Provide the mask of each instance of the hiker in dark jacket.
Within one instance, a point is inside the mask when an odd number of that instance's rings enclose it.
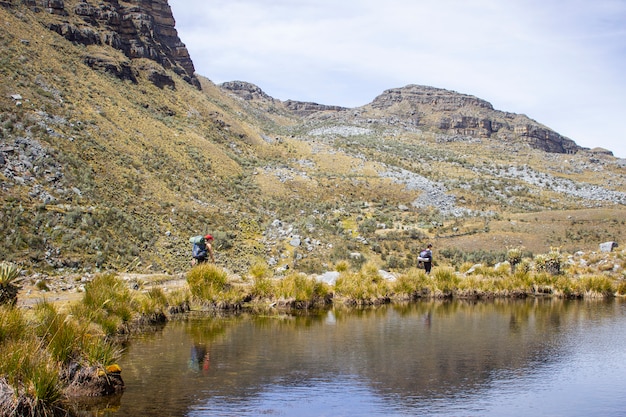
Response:
[[[420,254],[418,258],[418,261],[422,263],[424,266],[425,271],[428,275],[430,273],[432,266],[432,244],[428,244],[426,249],[420,252]]]

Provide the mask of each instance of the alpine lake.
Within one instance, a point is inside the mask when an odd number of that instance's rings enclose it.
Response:
[[[455,301],[425,301],[365,308],[336,308],[312,312],[216,315],[192,313],[131,339],[119,363],[126,388],[121,395],[98,400],[92,404],[81,404],[84,414],[115,417],[138,416],[330,416],[626,416],[626,300],[567,300],[548,298],[530,298],[521,300]]]

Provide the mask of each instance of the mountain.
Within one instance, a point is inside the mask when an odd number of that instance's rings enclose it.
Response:
[[[220,265],[244,275],[252,264],[262,262],[274,267],[320,274],[342,259],[357,265],[371,259],[390,271],[413,266],[419,248],[432,241],[439,260],[470,261],[506,251],[506,247],[519,246],[538,254],[556,245],[568,251],[597,249],[598,242],[624,240],[626,193],[624,161],[601,149],[586,149],[526,116],[495,110],[490,103],[470,95],[427,86],[412,85],[386,90],[364,107],[352,108],[272,98],[259,87],[241,80],[217,85],[195,72],[190,55],[176,32],[174,17],[166,0],[144,1],[0,0],[0,43],[3,53],[0,63],[0,220],[3,242],[0,259],[16,262],[31,272],[57,273],[105,271],[180,272],[189,268],[191,235],[213,233]]]

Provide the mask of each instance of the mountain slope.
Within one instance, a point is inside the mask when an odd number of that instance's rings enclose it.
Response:
[[[420,246],[431,240],[438,251],[503,251],[508,246],[522,245],[536,253],[556,245],[568,250],[595,248],[601,240],[624,240],[624,162],[605,153],[593,153],[524,116],[500,112],[478,98],[429,87],[411,86],[385,91],[370,104],[354,109],[275,99],[250,83],[234,82],[218,86],[192,72],[193,65],[176,35],[167,1],[100,2],[56,1],[56,7],[26,6],[17,1],[0,3],[0,45],[5,53],[0,62],[0,184],[2,244],[0,258],[17,262],[33,271],[76,270],[181,271],[189,267],[189,236],[209,232],[215,235],[219,264],[242,274],[256,261],[308,272],[323,272],[339,259],[357,263],[372,260],[389,269],[410,267]],[[115,13],[133,22],[131,26],[113,25]]]

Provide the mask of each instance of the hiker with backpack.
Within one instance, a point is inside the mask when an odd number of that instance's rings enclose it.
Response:
[[[189,239],[193,245],[192,250],[192,265],[194,265],[207,262],[209,255],[213,264],[215,262],[214,255],[212,245],[213,237],[209,234],[203,236],[195,236]]]
[[[421,264],[423,264],[426,274],[429,274],[431,270],[432,266],[432,244],[428,244],[426,249],[422,250],[419,255],[418,260]]]

